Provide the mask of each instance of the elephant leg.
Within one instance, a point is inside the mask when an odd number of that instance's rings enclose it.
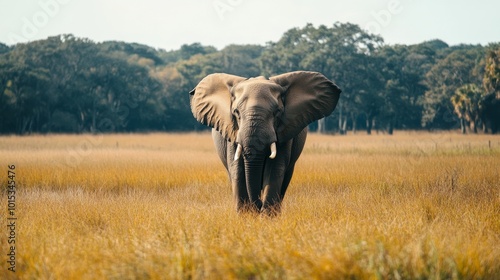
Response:
[[[290,157],[290,150],[292,145],[292,141],[277,146],[277,154],[276,158],[272,160],[268,159],[266,161],[266,165],[264,169],[264,174],[263,189],[261,198],[263,202],[262,211],[263,212],[269,215],[277,214],[280,212],[282,199],[281,191]]]
[[[295,164],[291,164],[287,169],[287,170],[285,173],[281,188],[280,198],[283,200],[284,197],[287,189],[292,177],[294,170],[294,168]]]
[[[233,197],[237,212],[246,211],[246,208],[249,208],[250,200],[247,193],[244,169],[242,158],[238,161],[234,161],[234,158],[236,147],[233,143],[227,141],[219,132],[212,128],[212,137],[219,157],[227,170],[232,189]]]
[[[286,171],[284,177],[283,182],[281,188],[281,192],[280,196],[282,200],[283,199],[293,174],[296,161],[297,161],[300,156],[306,141],[307,135],[307,127],[300,132],[297,136],[293,138],[293,142],[291,148],[290,162],[289,163]]]
[[[273,174],[275,176],[269,183],[264,186],[262,193],[262,197],[263,205],[261,209],[262,212],[269,215],[279,214],[281,210],[281,204],[282,200],[281,193],[281,187],[283,179],[283,172],[272,170]]]

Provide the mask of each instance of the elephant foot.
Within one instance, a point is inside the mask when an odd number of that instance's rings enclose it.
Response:
[[[261,210],[261,213],[269,217],[276,217],[280,215],[281,213],[281,204],[279,203],[275,203],[277,204],[269,205],[264,205]]]
[[[269,217],[275,217],[280,215],[281,213],[281,203],[277,203],[272,205],[268,204],[264,204],[260,203],[262,206],[259,207],[257,203],[251,203],[247,202],[249,203],[238,203],[237,207],[236,208],[238,214],[244,214],[263,215]]]
[[[251,213],[258,214],[261,212],[262,204],[259,199],[259,201],[252,203],[248,201],[246,202],[241,202],[237,203],[236,208],[236,209],[239,214],[244,213]]]

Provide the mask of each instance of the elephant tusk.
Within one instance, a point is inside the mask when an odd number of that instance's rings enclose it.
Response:
[[[271,151],[271,155],[269,157],[270,159],[274,159],[276,156],[277,151],[276,150],[276,144],[277,143],[273,142],[270,147]]]
[[[236,161],[239,160],[239,159],[241,155],[242,148],[241,144],[238,144],[235,154],[234,160]]]

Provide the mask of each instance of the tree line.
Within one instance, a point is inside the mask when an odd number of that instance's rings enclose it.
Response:
[[[323,25],[316,27],[310,24],[286,31],[279,40],[265,45],[230,45],[220,50],[198,43],[186,44],[175,50],[156,49],[142,44],[111,41],[98,43],[71,35],[61,35],[37,41],[9,46],[0,43],[0,134],[59,133],[142,132],[147,131],[188,131],[205,129],[191,116],[188,92],[206,75],[217,71],[246,77],[269,76],[297,70],[319,71],[337,83],[343,90],[338,106],[332,115],[311,125],[312,130],[342,134],[364,130],[369,133],[375,130],[391,134],[394,129],[461,129],[463,133],[481,130],[492,133],[498,132],[500,123],[500,44],[450,46],[439,39],[412,45],[386,45],[381,37],[366,32],[356,25],[348,23],[336,23],[329,27]]]

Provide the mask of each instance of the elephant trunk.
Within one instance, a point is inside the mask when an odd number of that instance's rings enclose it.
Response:
[[[260,196],[262,190],[263,176],[265,157],[265,153],[257,153],[246,156],[244,161],[245,175],[247,191],[250,202],[250,206],[251,210],[259,212],[262,206],[262,202]]]
[[[251,210],[259,212],[261,210],[263,203],[260,197],[263,186],[264,168],[267,156],[272,159],[277,156],[276,145],[277,138],[272,126],[267,126],[260,116],[252,116],[246,115],[247,123],[241,126],[237,139],[238,145],[235,154],[235,161],[242,155],[244,159],[245,182]]]

